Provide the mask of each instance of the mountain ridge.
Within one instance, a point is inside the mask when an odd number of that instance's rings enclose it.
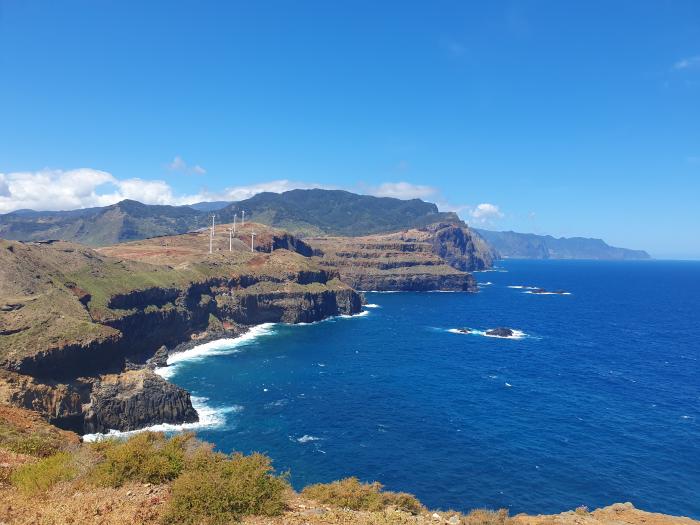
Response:
[[[563,237],[557,238],[550,235],[542,235],[509,231],[495,231],[479,229],[475,229],[503,258],[542,259],[582,259],[605,260],[643,260],[652,258],[645,250],[636,250],[611,246],[601,239],[597,238],[575,237]]]

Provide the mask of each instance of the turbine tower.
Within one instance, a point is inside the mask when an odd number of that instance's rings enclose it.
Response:
[[[232,245],[233,231],[235,231],[231,228],[227,231],[229,231],[229,251],[232,252]]]
[[[251,231],[251,252],[254,252],[254,239],[256,235],[257,234],[253,231]]]
[[[242,210],[242,214],[241,227],[245,226],[244,225],[245,219],[245,210]]]
[[[211,255],[213,252],[213,242],[215,231],[215,214],[211,214],[212,224],[210,233],[209,252]]]
[[[233,228],[234,234],[236,231],[236,223],[237,215],[238,214],[234,213],[233,222]]]

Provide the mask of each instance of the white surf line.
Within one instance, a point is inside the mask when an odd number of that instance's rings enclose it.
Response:
[[[83,435],[82,438],[84,442],[96,442],[112,438],[118,439],[132,436],[138,433],[150,431],[153,432],[179,432],[188,430],[209,429],[223,427],[226,423],[226,414],[240,412],[244,407],[237,405],[228,407],[216,408],[211,407],[206,404],[207,398],[192,396],[191,399],[193,407],[196,411],[199,417],[199,421],[191,423],[174,424],[166,423],[153,425],[139,429],[128,431],[124,431],[110,430],[105,433],[95,433]]]
[[[281,323],[263,323],[252,327],[246,332],[235,338],[225,338],[201,344],[190,349],[168,355],[167,366],[156,368],[154,372],[165,379],[170,378],[175,372],[179,364],[192,361],[199,361],[211,356],[232,354],[240,351],[241,347],[261,337],[274,334],[274,326]],[[207,398],[191,396],[192,405],[199,417],[199,422],[176,424],[162,423],[130,431],[124,431],[110,430],[106,433],[96,433],[83,435],[82,439],[87,442],[97,441],[109,438],[118,438],[132,435],[139,432],[149,431],[158,432],[174,432],[204,428],[214,428],[223,426],[226,422],[225,414],[239,411],[243,408],[237,405],[215,409],[206,404]],[[329,317],[318,322],[339,318],[365,317],[370,312],[366,310],[353,315],[341,315]],[[313,323],[290,323],[289,326],[315,324]]]

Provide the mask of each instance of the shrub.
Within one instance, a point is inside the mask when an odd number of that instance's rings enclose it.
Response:
[[[575,513],[579,515],[585,515],[589,514],[589,510],[587,506],[580,506],[575,509]]]
[[[269,458],[261,454],[244,455],[238,454],[229,457],[201,449],[195,454],[186,471],[173,483],[169,506],[164,522],[174,524],[222,524],[237,520],[246,515],[260,515],[271,516],[280,514],[284,509],[284,495],[288,487],[287,479],[275,475]]]
[[[308,486],[302,491],[303,495],[320,503],[356,510],[379,511],[390,506],[413,513],[418,513],[424,510],[422,504],[411,494],[385,491],[380,483],[363,483],[353,476],[342,480],[324,484],[316,484]]]
[[[61,447],[61,441],[57,438],[44,432],[37,432],[29,434],[0,421],[0,447],[7,449],[13,452],[39,457],[47,457],[52,455],[59,451]]]
[[[466,525],[507,525],[510,521],[508,511],[507,509],[500,509],[496,511],[484,509],[475,509],[465,516],[462,517],[461,522]]]
[[[138,434],[126,441],[107,440],[93,445],[94,450],[104,455],[104,460],[99,463],[92,474],[92,480],[96,485],[118,487],[129,481],[147,482],[157,484],[175,479],[183,472],[185,464],[188,446],[192,444],[194,436],[188,433],[167,438],[161,433],[144,432]]]
[[[34,493],[44,491],[49,489],[59,482],[73,479],[76,475],[76,471],[73,463],[73,459],[72,455],[66,452],[61,452],[31,463],[26,464],[20,467],[11,474],[11,480],[12,484],[21,490],[30,493]]]

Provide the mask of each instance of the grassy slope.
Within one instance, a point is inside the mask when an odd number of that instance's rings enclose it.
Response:
[[[245,275],[269,281],[259,288],[266,291],[286,289],[278,282],[292,280],[299,271],[319,271],[318,265],[313,260],[285,250],[276,250],[272,254],[250,253],[241,239],[236,246],[236,251],[228,253],[228,238],[223,235],[217,237],[214,255],[207,254],[208,236],[202,233],[128,243],[104,249],[102,254],[73,243],[29,244],[0,240],[0,308],[0,329],[5,333],[0,340],[0,361],[72,343],[83,343],[116,336],[116,331],[96,321],[118,317],[126,312],[109,308],[110,298],[116,295],[151,288],[180,288],[215,277],[232,277]],[[258,225],[246,225],[250,228],[256,227],[263,238],[265,227]],[[79,299],[86,292],[90,297],[85,307]],[[320,289],[325,285],[308,285],[307,291]],[[305,289],[296,284],[296,291]]]

